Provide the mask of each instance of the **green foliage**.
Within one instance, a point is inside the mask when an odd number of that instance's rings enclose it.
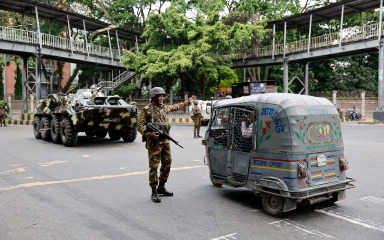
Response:
[[[241,44],[244,40],[249,46],[251,37],[262,38],[265,32],[263,28],[265,22],[261,21],[254,24],[243,24],[236,22],[231,26],[225,25],[220,19],[218,12],[211,11],[206,15],[198,10],[194,17],[194,22],[184,17],[183,10],[172,5],[164,14],[151,14],[147,19],[147,26],[143,36],[148,38],[147,43],[143,45],[142,52],[136,53],[125,51],[125,55],[122,62],[126,65],[128,69],[132,69],[150,79],[154,85],[164,87],[168,90],[179,78],[181,81],[181,89],[187,90],[204,98],[206,93],[213,94],[212,88],[217,87],[221,79],[231,79],[233,83],[234,73],[230,68],[231,62],[218,53],[218,49],[227,49],[232,45],[236,45]]]
[[[354,91],[359,91],[363,90],[368,91],[377,91],[378,84],[377,79],[378,79],[377,70],[375,70],[370,66],[372,55],[358,55],[356,56],[346,57],[341,59],[337,59],[340,61],[335,61],[333,65],[334,69],[331,79],[332,85],[328,81],[326,85],[329,90]]]
[[[134,93],[135,91],[139,90],[139,89],[136,84],[131,83],[126,85],[125,85],[114,91],[113,92],[112,94],[116,94],[123,98],[124,99],[129,98],[129,95]]]
[[[14,92],[16,96],[21,96],[22,94],[22,72],[20,67],[17,63],[17,67],[15,71],[15,78],[16,82],[15,83],[15,87]]]
[[[0,100],[0,104],[1,106],[5,106],[5,101],[4,100]],[[7,114],[9,114],[11,110],[7,102]]]

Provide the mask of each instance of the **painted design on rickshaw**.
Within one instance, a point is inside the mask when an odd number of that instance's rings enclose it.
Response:
[[[326,179],[327,179],[331,178],[336,177],[336,173],[335,169],[326,169],[328,170],[324,170],[324,175]]]
[[[261,111],[261,115],[269,115],[272,119],[275,125],[275,129],[277,133],[281,133],[284,132],[285,128],[285,126],[282,122],[280,117],[276,110],[273,108],[262,108]]]
[[[285,161],[280,161],[278,160],[274,161],[263,159],[257,158],[253,158],[251,167],[260,168],[272,169],[286,171],[297,171],[294,169],[287,169],[283,168],[283,162]]]
[[[328,115],[328,109],[326,107],[322,108],[315,107],[311,108],[308,108],[307,111],[307,115]]]
[[[327,156],[326,159],[326,165],[331,165],[335,163],[335,156],[333,155],[329,155],[331,156]],[[311,168],[315,167],[319,167],[318,166],[317,158],[311,158],[310,161],[310,166]]]
[[[268,134],[268,130],[272,129],[271,128],[272,121],[269,119],[268,119],[266,120],[265,121],[266,126],[263,127],[263,121],[260,121],[260,124],[261,136],[259,140],[259,142],[260,144],[265,141],[268,141],[272,135]]]
[[[297,123],[299,128],[300,134],[298,133],[296,133],[296,137],[302,142],[306,145],[305,140],[305,132],[303,132],[304,129],[306,125],[304,121],[304,120],[308,118],[305,116],[302,120],[300,119],[296,120]]]
[[[334,133],[333,131],[332,133],[332,125],[328,122],[312,122],[308,125],[307,132],[308,133],[307,138],[308,140],[311,145],[323,145],[323,147],[333,147],[331,146],[335,144],[329,144],[333,141]],[[316,148],[309,148],[312,149],[318,149]]]
[[[341,138],[342,140],[342,135],[340,125],[340,121],[338,118],[334,123],[334,124],[336,128],[334,131],[334,134],[336,138],[337,144],[340,140]]]

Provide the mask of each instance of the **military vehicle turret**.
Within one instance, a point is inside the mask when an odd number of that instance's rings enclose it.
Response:
[[[126,142],[132,142],[135,140],[137,133],[136,127],[137,123],[137,107],[135,102],[129,104],[116,95],[112,96],[106,96],[101,92],[102,88],[93,88],[89,89],[81,89],[73,94],[50,94],[44,99],[40,99],[35,110],[33,126],[34,135],[36,139],[42,139],[46,141],[52,141],[57,144],[62,143],[66,146],[74,146],[77,142],[79,132],[84,132],[88,137],[95,136],[99,138],[103,138],[108,134],[111,140],[118,140],[121,138]]]

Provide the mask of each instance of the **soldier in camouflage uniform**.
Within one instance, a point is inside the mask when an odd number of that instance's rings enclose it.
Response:
[[[175,105],[164,105],[163,102],[165,95],[164,89],[157,87],[151,89],[149,94],[151,99],[151,103],[142,109],[137,125],[137,130],[143,135],[143,139],[146,143],[146,148],[148,149],[149,163],[149,184],[152,189],[151,201],[159,203],[161,200],[159,194],[166,196],[173,196],[173,193],[168,191],[165,187],[170,171],[172,159],[171,157],[170,144],[168,139],[160,139],[158,133],[150,132],[145,132],[147,123],[152,123],[169,135],[170,126],[166,119],[166,115],[170,112],[178,110],[183,107],[188,105],[188,101]],[[158,178],[157,170],[161,161],[160,176]],[[193,102],[193,97],[188,100]]]
[[[5,117],[6,112],[3,106],[1,104],[0,107],[0,125],[1,127],[3,123],[4,125],[5,126],[6,126]]]
[[[192,117],[194,124],[194,138],[201,138],[201,136],[199,135],[201,124],[201,120],[202,116],[201,112],[198,107],[198,102],[196,99],[194,102],[194,107],[192,109]]]

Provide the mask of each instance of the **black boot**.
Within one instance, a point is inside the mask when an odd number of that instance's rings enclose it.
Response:
[[[161,201],[161,199],[156,190],[156,187],[152,187],[152,191],[151,200],[156,203],[160,203]]]
[[[203,137],[198,134],[200,133],[197,133],[197,138],[201,138]]]
[[[157,191],[158,194],[161,194],[165,196],[173,196],[173,192],[169,192],[164,186],[164,183],[160,183],[158,188]]]
[[[196,133],[194,133],[194,138],[197,138]]]

